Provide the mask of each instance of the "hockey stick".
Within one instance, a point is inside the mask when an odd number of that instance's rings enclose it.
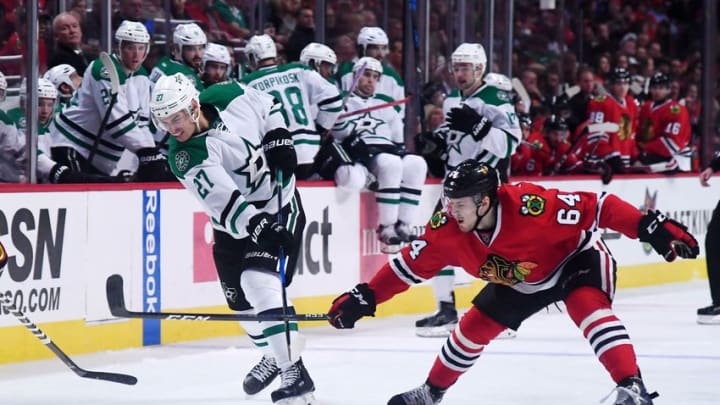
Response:
[[[289,319],[287,317],[288,312],[287,295],[285,282],[286,278],[284,249],[280,245],[279,250],[278,262],[281,286],[282,302],[282,311],[286,344],[288,355],[288,359],[292,359],[291,350],[291,343]],[[281,168],[277,168],[277,181],[278,207],[277,220],[279,224],[283,225],[283,218],[282,211],[283,207],[282,200],[283,172]]]
[[[521,81],[517,78],[512,78],[511,82],[513,89],[517,92],[518,96],[524,104],[525,109],[524,113],[529,113],[531,106],[531,101],[530,97]]]
[[[363,63],[353,76],[353,80],[350,87],[347,92],[343,97],[340,110],[342,111],[344,110],[350,97],[357,87],[360,78],[364,73],[367,64]],[[329,137],[331,133],[333,128],[341,116],[339,114],[330,126],[326,129],[324,134],[322,135],[321,140],[325,140]]]
[[[271,321],[283,320],[284,316],[281,314],[264,314],[260,315],[244,314],[225,314],[203,313],[171,312],[138,312],[127,310],[124,298],[124,282],[122,276],[116,274],[110,276],[106,282],[106,291],[109,308],[112,315],[116,317],[125,318],[155,319],[168,320],[195,321]],[[329,315],[322,313],[308,314],[291,314],[286,317],[290,320],[303,321],[320,321],[329,320]]]
[[[381,109],[392,107],[403,104],[407,103],[412,97],[411,95],[403,99],[385,103],[365,108],[345,113],[338,116],[338,119],[343,119],[349,117],[366,113]]]
[[[116,102],[120,84],[118,72],[110,56],[105,52],[101,52],[99,58],[104,68],[108,75],[110,82],[110,98],[109,103],[97,132],[87,160],[91,166],[92,162],[99,146],[99,142],[110,116],[112,110]]]
[[[119,373],[114,373],[94,371],[87,370],[80,367],[61,349],[35,324],[20,310],[16,308],[10,297],[0,294],[0,305],[14,316],[39,340],[47,347],[69,368],[77,375],[81,377],[86,378],[118,383],[129,385],[135,385],[137,382],[137,378],[133,376]],[[7,258],[4,248],[0,243],[1,257]],[[4,261],[0,269],[0,275],[3,271]]]

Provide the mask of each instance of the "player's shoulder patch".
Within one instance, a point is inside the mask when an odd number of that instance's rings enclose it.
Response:
[[[169,162],[171,170],[176,177],[183,179],[186,173],[193,167],[199,164],[208,157],[207,142],[207,136],[199,136],[191,138],[185,142],[178,142],[173,136],[169,140]]]
[[[523,194],[521,197],[520,215],[538,216],[542,214],[545,210],[545,199],[539,195],[535,194]]]
[[[436,211],[432,216],[430,220],[430,225],[431,229],[435,230],[448,223],[448,219],[447,214],[441,211]]]
[[[669,109],[669,110],[671,114],[676,115],[680,114],[681,110],[681,109],[680,105],[672,103]]]
[[[607,97],[606,95],[598,95],[593,98],[593,101],[600,102],[604,102]]]

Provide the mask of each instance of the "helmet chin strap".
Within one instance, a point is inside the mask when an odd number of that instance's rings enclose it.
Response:
[[[482,220],[483,219],[489,214],[494,205],[493,201],[491,199],[487,209],[486,209],[485,213],[481,215],[479,211],[481,208],[481,204],[476,204],[476,217],[477,217],[473,228],[474,230],[487,231],[486,229],[482,229],[478,228],[479,225]]]

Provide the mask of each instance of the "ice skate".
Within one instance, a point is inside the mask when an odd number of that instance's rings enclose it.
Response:
[[[393,396],[386,405],[436,405],[440,403],[445,391],[434,387],[431,387],[426,383],[421,386],[412,390]]]
[[[494,338],[497,339],[513,339],[517,337],[517,333],[513,330],[508,328],[503,331]]]
[[[274,404],[285,405],[318,405],[313,394],[315,389],[314,384],[301,359],[287,369],[281,371],[281,376],[282,382],[280,387],[271,393],[271,398]]]
[[[697,323],[700,324],[710,325],[711,324],[720,325],[720,305],[711,305],[706,307],[700,308],[697,311]]]
[[[612,405],[652,405],[653,403],[652,399],[659,396],[656,392],[648,393],[641,378],[637,377],[630,377],[621,381],[615,389],[608,396],[603,399],[603,403],[616,392],[617,395]]]
[[[247,395],[255,395],[264,389],[276,378],[279,373],[279,369],[274,358],[269,356],[264,355],[258,364],[253,367],[246,376],[243,382],[243,389]]]
[[[401,241],[396,232],[394,225],[380,225],[377,230],[377,236],[382,245],[381,247],[381,251],[386,254],[393,254],[397,253],[400,249]]]
[[[457,311],[453,302],[440,302],[440,308],[436,313],[428,317],[416,321],[416,335],[420,337],[448,337],[450,334],[457,324],[458,320]]]
[[[401,241],[406,243],[411,242],[417,239],[417,236],[411,233],[410,226],[406,223],[402,221],[397,221],[395,225],[395,231]]]

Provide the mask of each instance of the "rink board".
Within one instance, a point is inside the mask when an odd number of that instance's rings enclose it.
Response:
[[[126,302],[130,309],[227,312],[223,296],[214,271],[211,251],[212,231],[207,217],[196,200],[186,191],[175,187],[142,189],[143,184],[120,188],[107,186],[44,187],[38,186],[8,187],[0,204],[0,238],[8,250],[10,259],[0,279],[0,293],[10,293],[20,308],[68,353],[83,353],[238,334],[242,331],[236,322],[188,323],[113,319],[108,311],[105,296],[105,280],[111,274],[121,274],[125,278]],[[307,218],[299,269],[289,293],[299,312],[325,312],[337,294],[370,277],[388,258],[380,252],[374,235],[376,207],[372,193],[347,194],[326,183],[305,183],[300,189]],[[640,208],[659,209],[686,224],[703,246],[706,227],[720,194],[719,187],[701,188],[695,176],[620,178],[604,187],[595,179],[561,179],[539,183],[564,190],[607,191],[617,194]],[[703,259],[665,263],[645,245],[607,232],[604,237],[620,265],[618,287],[637,287],[706,278]],[[9,314],[0,311],[0,363],[13,362],[52,357],[51,353]],[[435,306],[429,286],[418,286],[379,307],[377,315],[430,313]],[[436,182],[425,186],[416,225],[418,233],[434,208],[441,189]],[[461,275],[456,293],[460,307],[466,307],[483,284]]]

